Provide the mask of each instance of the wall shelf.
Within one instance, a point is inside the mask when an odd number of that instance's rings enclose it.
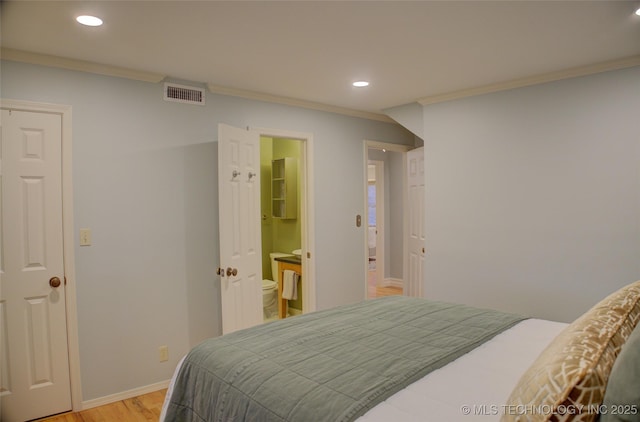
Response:
[[[286,157],[280,159],[272,160],[271,196],[272,208],[272,217],[282,219],[297,219],[297,159],[293,157]]]

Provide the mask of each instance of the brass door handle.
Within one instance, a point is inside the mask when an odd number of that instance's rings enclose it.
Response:
[[[223,268],[219,267],[218,267],[216,272],[218,276],[219,275],[223,277],[225,275],[224,270]]]
[[[52,277],[49,281],[49,283],[52,288],[56,288],[60,286],[61,285],[61,281],[60,278],[56,277]]]
[[[229,276],[236,276],[238,272],[239,271],[235,268],[228,267],[226,270],[226,275]]]

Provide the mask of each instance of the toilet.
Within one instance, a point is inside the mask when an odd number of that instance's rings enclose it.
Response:
[[[275,280],[263,279],[262,281],[263,303],[263,317],[265,321],[268,321],[278,319],[278,305],[277,301],[278,295],[277,293],[278,289],[278,261],[275,259],[279,257],[294,256],[291,254],[274,252],[269,254],[270,255],[272,279]]]

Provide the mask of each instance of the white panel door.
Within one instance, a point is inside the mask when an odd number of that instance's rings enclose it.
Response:
[[[425,185],[424,162],[424,146],[410,151],[407,154],[408,198],[409,211],[408,234],[408,259],[409,263],[408,268],[409,275],[407,288],[405,294],[410,296],[423,297],[423,271],[425,252],[425,243],[424,222],[425,218],[424,205],[424,189]]]
[[[2,110],[1,121],[2,125],[0,151],[1,198],[0,303],[0,382],[1,420],[7,422],[28,420],[70,410],[71,402],[66,322],[63,256],[61,159],[61,116],[54,114]]]
[[[260,206],[260,146],[258,133],[221,124],[218,129],[219,203],[219,218],[222,316],[223,334],[263,323],[262,298],[262,280]]]

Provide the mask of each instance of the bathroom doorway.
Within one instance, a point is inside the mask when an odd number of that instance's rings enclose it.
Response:
[[[367,299],[392,295],[402,295],[404,290],[405,242],[404,238],[406,193],[405,180],[405,162],[406,152],[409,148],[401,145],[387,144],[365,140],[365,155],[366,171],[365,195],[368,204],[365,209],[366,273],[366,295]]]
[[[260,141],[261,199],[262,263],[263,295],[263,314],[265,322],[277,319],[284,315],[289,316],[299,315],[308,310],[304,308],[305,292],[304,286],[308,278],[303,276],[302,260],[303,244],[303,217],[305,213],[305,204],[303,200],[305,196],[305,173],[304,144],[303,140],[275,136],[261,135]],[[280,309],[278,303],[283,295],[278,266],[283,261],[294,267],[286,267],[297,274],[296,281],[285,290]],[[277,291],[281,289],[279,296]]]

